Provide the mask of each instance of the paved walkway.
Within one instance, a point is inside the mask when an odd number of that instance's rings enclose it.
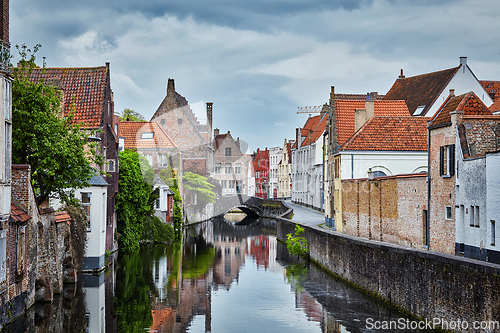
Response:
[[[324,213],[317,211],[313,209],[292,203],[290,199],[285,200],[286,205],[292,208],[294,214],[291,220],[305,224],[316,226],[320,225],[325,223]]]

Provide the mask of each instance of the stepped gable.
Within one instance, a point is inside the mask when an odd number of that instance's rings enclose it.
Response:
[[[385,96],[384,100],[405,100],[411,115],[413,115],[418,106],[426,106],[420,115],[424,116],[434,103],[439,96],[456,73],[460,66],[453,68],[406,78],[402,75],[398,78]]]
[[[81,123],[86,128],[97,128],[101,126],[103,112],[105,105],[105,94],[107,86],[107,66],[101,66],[99,67],[65,68],[35,68],[29,76],[30,81],[38,83],[40,82],[60,88],[63,92],[62,107],[63,113],[66,118],[74,109],[73,123]]]
[[[427,119],[420,117],[413,117],[409,116],[403,117],[385,117],[375,116],[367,121],[352,137],[347,140],[341,148],[341,150],[361,150],[365,151],[369,150],[380,151],[427,151]]]
[[[493,100],[493,101],[498,102],[500,99],[500,81],[495,81],[481,80],[480,83]]]
[[[337,123],[337,140],[339,145],[341,145],[347,141],[355,132],[355,109],[365,109],[365,100],[339,100],[335,99],[335,108]],[[408,109],[404,100],[374,100],[374,116],[410,116]]]
[[[434,128],[432,127],[446,126],[451,124],[451,117],[450,112],[457,111],[463,111],[465,115],[492,115],[491,111],[486,106],[472,91],[468,93],[457,96],[450,95],[441,106],[437,113],[429,123],[429,127]]]
[[[159,149],[178,148],[178,146],[163,129],[157,122],[124,121],[120,123],[121,136],[125,137],[124,145],[125,149]],[[149,138],[149,136],[143,137],[143,133],[153,133],[153,138]]]

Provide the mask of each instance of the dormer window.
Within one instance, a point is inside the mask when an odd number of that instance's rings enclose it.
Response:
[[[141,138],[142,139],[146,140],[147,139],[153,139],[154,137],[154,133],[152,132],[143,132]]]
[[[416,110],[413,114],[413,116],[420,116],[424,110],[426,106],[427,105],[422,105],[424,106],[418,106]]]

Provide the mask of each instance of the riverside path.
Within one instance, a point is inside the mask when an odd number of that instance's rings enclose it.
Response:
[[[317,211],[313,209],[292,203],[290,199],[285,200],[285,204],[289,207],[293,209],[293,213],[292,220],[300,223],[307,224],[313,226],[317,226],[321,224],[325,223],[324,213]]]

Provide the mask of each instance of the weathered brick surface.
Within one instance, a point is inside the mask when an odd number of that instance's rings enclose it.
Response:
[[[425,174],[417,174],[409,176],[399,176],[381,177],[371,181],[364,179],[342,181],[342,210],[344,226],[344,232],[349,235],[355,236],[402,245],[420,248],[423,244],[423,214],[427,206],[427,187]]]
[[[415,249],[384,243],[371,241],[302,224],[305,230],[304,235],[308,242],[311,258],[332,273],[355,284],[375,296],[383,299],[416,316],[430,320],[438,318],[450,321],[467,321],[470,325],[468,332],[473,332],[472,325],[474,321],[500,320],[496,316],[500,310],[500,267],[496,265],[431,251]],[[277,237],[284,241],[287,234],[294,232],[296,223],[285,219],[277,219]]]

